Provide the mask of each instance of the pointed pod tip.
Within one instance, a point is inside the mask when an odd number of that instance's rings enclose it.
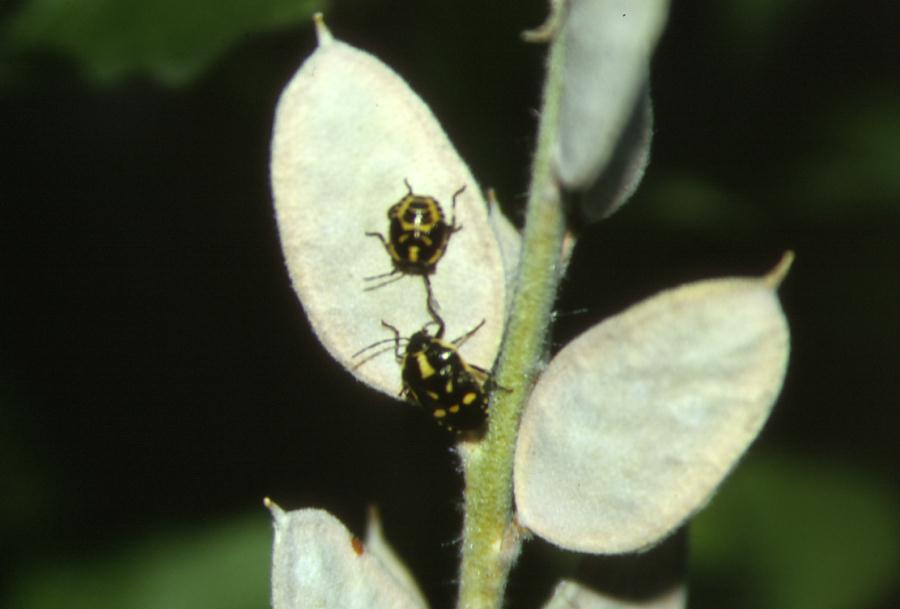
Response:
[[[497,197],[495,189],[489,186],[485,191],[485,196],[488,212],[493,222],[493,215],[498,214],[502,215],[502,211],[500,208],[499,201]]]
[[[330,43],[334,40],[333,36],[325,23],[324,16],[320,11],[314,14],[313,18],[315,26],[318,43],[320,47],[323,47]]]
[[[366,523],[366,536],[365,534],[366,543],[369,544],[375,539],[382,539],[384,536],[380,512],[375,504],[370,504],[367,506]]]
[[[264,497],[263,502],[264,506],[269,509],[276,523],[281,523],[285,518],[285,513],[280,506],[268,497]]]
[[[367,526],[371,527],[374,526],[381,527],[381,519],[380,512],[376,504],[372,503],[367,506]]]
[[[787,250],[783,255],[781,259],[776,266],[763,277],[763,281],[773,289],[777,289],[787,275],[795,258],[795,253],[791,250]]]

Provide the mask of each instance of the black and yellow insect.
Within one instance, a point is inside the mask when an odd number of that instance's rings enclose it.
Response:
[[[482,327],[484,320],[464,335],[450,342],[443,341],[444,327],[443,320],[433,314],[439,330],[432,336],[427,329],[428,324],[408,338],[402,338],[398,329],[382,320],[382,325],[392,331],[395,355],[401,369],[402,388],[400,395],[409,401],[428,410],[439,425],[456,434],[478,430],[482,427],[486,417],[488,401],[485,385],[490,383],[490,373],[484,369],[466,362],[458,352],[458,348]],[[380,341],[360,351],[366,350],[385,341]],[[406,341],[405,349],[401,351],[401,343]]]
[[[410,183],[404,178],[408,192],[401,200],[390,207],[387,214],[389,221],[388,234],[387,238],[379,232],[365,232],[367,236],[379,238],[391,260],[393,268],[390,272],[365,278],[368,281],[403,275],[418,275],[424,278],[429,296],[429,302],[432,301],[429,276],[435,272],[438,263],[445,253],[451,237],[462,228],[456,224],[455,213],[457,197],[466,189],[465,184],[452,195],[452,209],[450,223],[446,221],[439,203],[433,196],[414,194]],[[366,289],[372,290],[392,282],[394,278]]]

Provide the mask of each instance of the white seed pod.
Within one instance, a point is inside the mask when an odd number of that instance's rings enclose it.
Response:
[[[578,208],[583,219],[589,222],[599,221],[611,215],[630,199],[639,186],[650,160],[650,155],[653,127],[653,117],[652,104],[649,91],[645,91],[640,97],[607,165],[588,190],[580,194],[578,201]]]
[[[641,116],[641,98],[645,93],[651,56],[663,29],[668,15],[668,0],[648,0],[641,2],[622,0],[571,0],[564,22],[565,48],[563,93],[561,99],[559,134],[554,157],[556,172],[563,185],[569,190],[583,192],[591,188],[618,153],[630,159],[622,168],[631,174],[617,179],[633,191],[643,172],[644,162],[632,162],[648,158],[650,141],[649,119],[642,130],[637,124],[629,131],[629,124]],[[608,215],[615,206],[599,210],[589,210],[588,216],[594,218]],[[624,133],[634,141],[619,144]]]
[[[544,609],[683,609],[686,605],[686,592],[683,585],[678,585],[648,598],[633,599],[604,593],[572,580],[562,580],[556,587],[550,600],[544,605]]]
[[[462,348],[463,356],[472,363],[490,369],[499,348],[506,306],[503,260],[479,186],[426,105],[401,78],[373,56],[334,39],[318,17],[319,46],[296,73],[281,95],[276,112],[272,145],[271,176],[280,237],[292,283],[320,341],[336,359],[366,383],[393,396],[401,389],[400,375],[392,353],[362,363],[352,356],[365,346],[394,336],[382,326],[382,320],[398,328],[402,336],[409,336],[429,322],[425,284],[420,276],[406,276],[376,289],[364,290],[379,283],[365,278],[390,272],[394,266],[383,244],[366,232],[388,233],[387,209],[407,195],[406,179],[415,193],[437,199],[449,224],[454,192],[466,188],[457,198],[455,220],[462,228],[453,234],[430,282],[446,326],[446,340],[460,336],[484,320],[485,324]]]
[[[789,253],[775,271],[762,278],[731,278],[698,282],[660,293],[603,322],[573,340],[556,355],[537,384],[522,417],[514,465],[514,485],[519,522],[547,540],[568,549],[603,554],[627,552],[645,548],[661,540],[707,503],[714,491],[761,429],[782,386],[789,350],[788,327],[774,290],[793,258]]]
[[[266,504],[272,512],[275,528],[272,571],[272,605],[274,609],[298,609],[310,607],[325,609],[420,609],[427,607],[417,590],[411,590],[405,581],[398,580],[394,571],[398,566],[386,567],[375,553],[367,552],[365,546],[347,530],[341,522],[323,510],[307,509],[285,512],[273,502],[266,500]]]

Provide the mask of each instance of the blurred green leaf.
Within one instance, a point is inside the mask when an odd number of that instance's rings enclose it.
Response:
[[[742,199],[740,195],[719,187],[707,178],[684,173],[657,173],[648,177],[639,195],[644,200],[645,210],[636,213],[643,213],[647,219],[672,227],[715,230],[728,226],[740,226],[745,227],[757,225],[762,221],[761,210]]]
[[[900,572],[900,502],[888,482],[862,470],[820,461],[814,462],[785,457],[756,457],[741,464],[708,508],[691,524],[692,578],[702,588],[727,589],[727,605],[734,609],[765,607],[769,609],[861,609],[879,605]]]
[[[162,82],[171,85],[184,84],[208,67],[233,44],[252,32],[295,24],[307,18],[324,4],[323,0],[29,0],[12,19],[4,34],[5,44],[15,51],[50,49],[72,56],[92,79],[101,83],[108,83],[135,72],[146,72]]]
[[[793,176],[791,188],[798,207],[804,213],[819,217],[828,216],[851,217],[876,205],[882,211],[900,212],[900,100],[895,93],[877,94],[863,95],[843,107],[834,109],[820,119],[822,142],[812,154],[800,160]]]
[[[261,509],[257,515],[212,528],[181,535],[165,534],[143,542],[132,548],[104,558],[90,559],[80,556],[70,561],[20,574],[15,579],[17,583],[10,596],[0,605],[23,609],[259,609],[269,605],[268,577],[272,538],[271,525],[267,516]]]
[[[810,0],[732,0],[731,2],[711,4],[712,9],[718,13],[715,22],[722,24],[722,34],[734,43],[735,39],[740,42],[733,46],[746,48],[748,55],[765,53],[769,45],[790,26],[791,21],[803,15],[816,5]]]

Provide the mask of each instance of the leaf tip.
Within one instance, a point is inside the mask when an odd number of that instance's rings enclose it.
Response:
[[[272,514],[273,518],[277,523],[281,523],[285,518],[285,513],[280,506],[268,497],[264,497],[263,502],[264,506],[269,509]]]
[[[763,277],[763,281],[773,289],[777,289],[787,275],[792,265],[795,258],[795,253],[791,250],[787,250],[782,257],[776,266]]]
[[[332,34],[325,23],[323,12],[316,12],[313,17],[317,39],[319,46],[323,47],[331,43],[334,39]]]

